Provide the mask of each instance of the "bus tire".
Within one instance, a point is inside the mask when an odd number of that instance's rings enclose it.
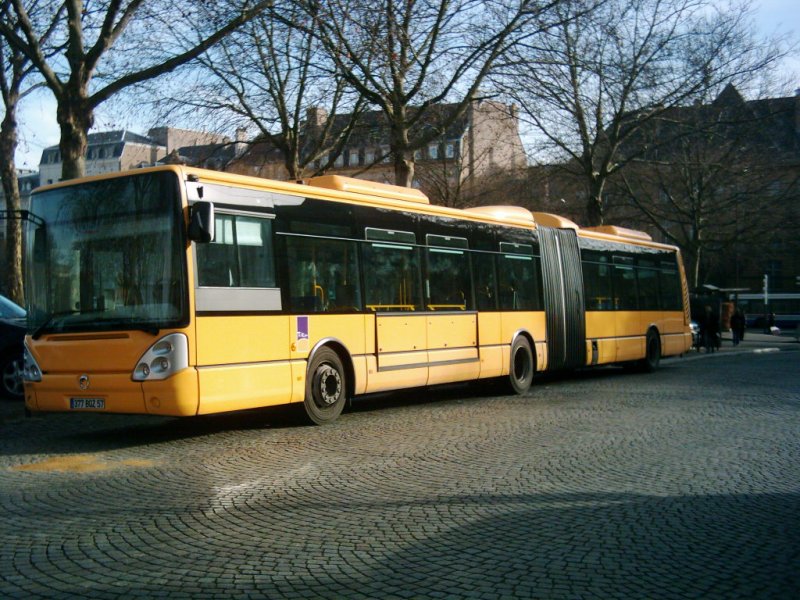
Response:
[[[512,344],[510,357],[511,359],[508,378],[508,383],[513,393],[520,394],[526,393],[531,387],[534,375],[535,365],[532,349],[529,340],[523,335],[518,335]]]
[[[650,373],[655,372],[659,366],[661,355],[661,345],[659,333],[654,329],[650,329],[647,334],[645,352],[645,357],[639,362],[640,371]]]
[[[308,366],[307,372],[304,405],[306,415],[314,424],[323,425],[334,421],[341,413],[346,403],[347,395],[347,384],[344,366],[338,354],[330,348],[322,347],[314,355]]]

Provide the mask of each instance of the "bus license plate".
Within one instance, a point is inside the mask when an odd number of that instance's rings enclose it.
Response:
[[[105,400],[102,398],[70,398],[70,409],[105,409]]]

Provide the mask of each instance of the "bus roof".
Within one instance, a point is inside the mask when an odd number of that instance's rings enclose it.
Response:
[[[40,187],[33,193],[89,182],[154,172],[172,171],[184,180],[222,184],[237,185],[253,189],[268,188],[272,191],[300,196],[313,195],[318,198],[373,205],[474,221],[491,222],[530,229],[541,226],[575,230],[578,236],[675,250],[674,246],[654,242],[650,236],[644,232],[610,225],[583,228],[566,218],[548,213],[532,212],[523,207],[511,205],[482,206],[463,209],[458,209],[430,204],[428,197],[420,190],[337,175],[327,175],[312,178],[304,182],[288,182],[180,165],[165,165],[96,175],[51,184]]]

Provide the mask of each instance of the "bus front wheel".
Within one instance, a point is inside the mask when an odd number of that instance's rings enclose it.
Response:
[[[316,352],[308,366],[304,404],[306,414],[313,423],[321,425],[334,421],[341,413],[346,403],[347,389],[344,367],[340,358],[336,352],[329,348],[325,347]]]
[[[535,366],[532,349],[529,341],[525,336],[519,335],[513,342],[511,350],[511,361],[508,381],[512,391],[518,394],[524,394],[530,389],[533,379]]]

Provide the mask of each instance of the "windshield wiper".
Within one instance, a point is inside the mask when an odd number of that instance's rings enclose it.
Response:
[[[33,331],[32,335],[32,339],[36,340],[40,337],[49,326],[53,324],[54,320],[61,317],[77,313],[79,311],[73,310],[69,310],[67,311],[63,311],[57,312],[50,314],[44,322]]]

